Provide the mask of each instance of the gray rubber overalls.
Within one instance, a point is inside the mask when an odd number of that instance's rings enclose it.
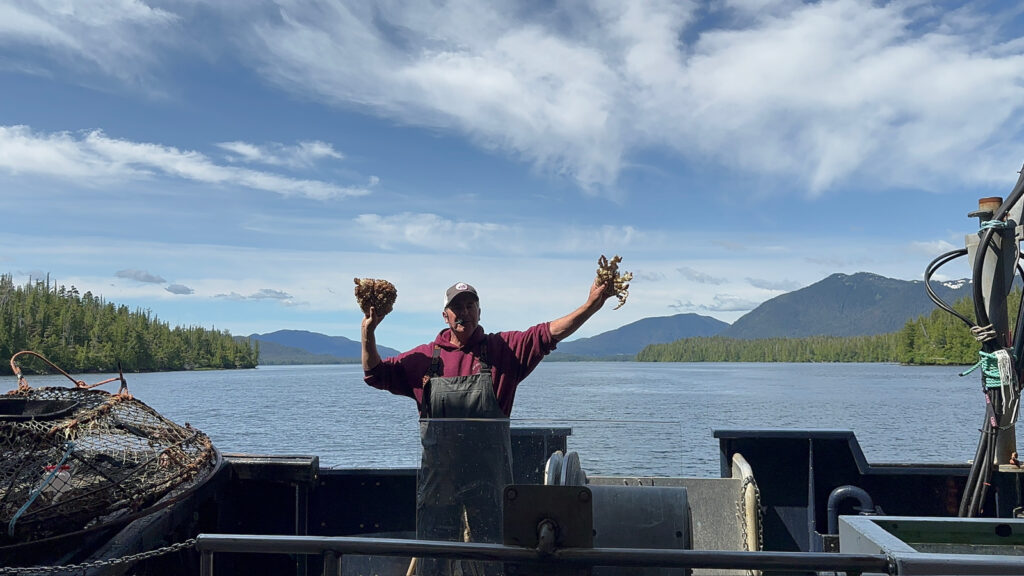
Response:
[[[502,494],[505,486],[513,482],[508,418],[501,409],[495,396],[490,366],[486,359],[486,341],[474,355],[480,364],[480,373],[467,376],[441,377],[440,347],[434,346],[431,368],[425,376],[425,391],[420,423],[422,456],[418,478],[416,527],[417,539],[498,543],[502,542]],[[419,574],[499,574],[501,563],[420,559]]]

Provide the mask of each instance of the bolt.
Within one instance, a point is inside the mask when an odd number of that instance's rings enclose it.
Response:
[[[517,498],[518,494],[516,489],[510,487],[506,491],[506,496],[507,500],[514,500]]]
[[[583,489],[578,494],[578,498],[580,502],[589,502],[591,498],[591,494],[589,490]]]

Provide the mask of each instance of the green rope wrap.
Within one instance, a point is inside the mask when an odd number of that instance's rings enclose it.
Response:
[[[1016,223],[1011,220],[1002,221],[998,220],[989,220],[980,224],[980,229],[983,230],[991,228],[992,229],[1011,229],[1016,227]]]
[[[984,378],[984,383],[986,388],[999,388],[1002,384],[1001,376],[998,365],[998,359],[995,353],[988,353],[984,351],[979,351],[980,359],[968,369],[959,375],[964,377],[980,367]]]

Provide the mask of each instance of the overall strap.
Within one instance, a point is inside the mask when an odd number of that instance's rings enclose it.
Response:
[[[440,356],[441,348],[435,344],[433,348],[431,363],[423,378],[424,387],[432,377],[440,377],[443,371]],[[487,360],[487,342],[485,338],[481,343],[475,355],[480,364],[480,372],[483,373],[490,370],[491,366]]]
[[[481,343],[477,352],[476,357],[480,364],[480,374],[490,370],[490,365],[487,359],[487,341],[486,336]]]
[[[435,344],[433,348],[431,364],[423,377],[423,385],[426,386],[426,385],[432,377],[436,377],[441,376],[442,372],[440,357],[441,348]]]

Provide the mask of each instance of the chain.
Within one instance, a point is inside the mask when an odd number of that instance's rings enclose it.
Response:
[[[748,528],[746,520],[746,490],[748,486],[753,486],[756,510],[755,519],[757,535],[757,550],[763,550],[763,524],[761,520],[761,495],[753,476],[747,476],[742,483],[739,496],[737,500],[736,507],[737,516],[741,530],[741,539],[744,551],[749,551],[748,538]],[[753,575],[758,572],[748,569],[748,575]]]
[[[108,567],[122,564],[138,562],[193,547],[196,543],[196,539],[192,538],[185,541],[173,544],[157,549],[126,556],[83,563],[55,566],[0,567],[0,575],[9,575],[46,574],[58,572],[67,572],[96,567]]]
[[[755,500],[755,504],[757,511],[757,532],[758,550],[763,550],[764,546],[762,512],[761,514],[762,509],[761,496],[759,488],[753,478],[752,476],[749,481],[754,485]]]

